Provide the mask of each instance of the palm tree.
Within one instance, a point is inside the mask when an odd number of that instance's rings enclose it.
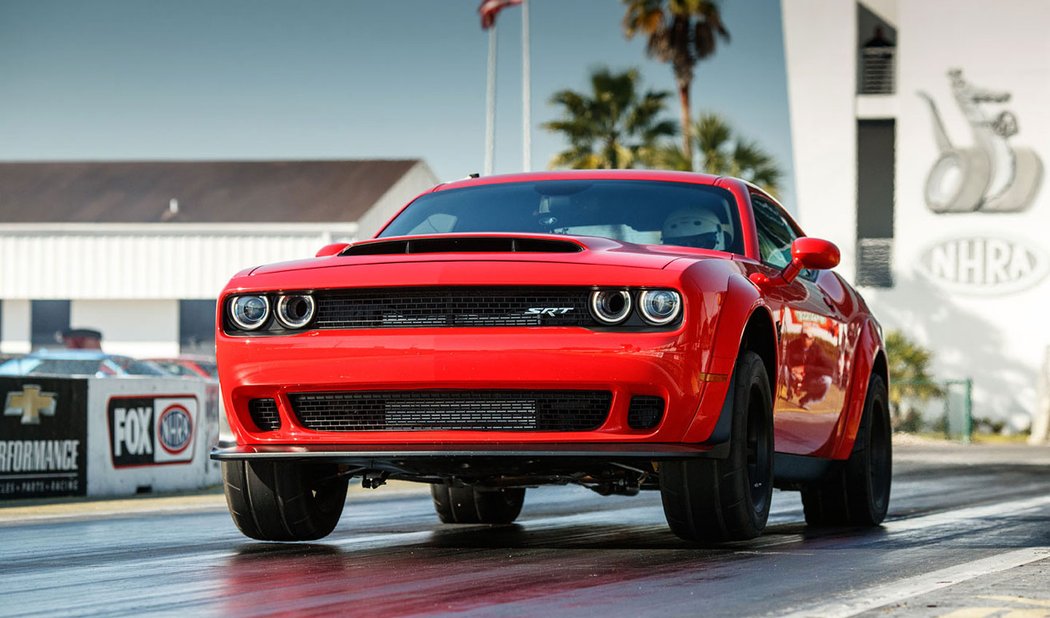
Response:
[[[703,113],[692,128],[690,141],[699,155],[699,165],[695,170],[717,175],[735,176],[750,181],[774,195],[779,191],[779,182],[783,174],[773,157],[754,141],[737,136],[727,122],[717,114]],[[686,171],[694,171],[692,154],[672,145],[666,145],[658,149],[652,158],[653,167]]]
[[[900,429],[902,424],[906,430],[918,430],[921,426],[921,417],[916,411],[905,408],[909,402],[924,402],[935,397],[943,396],[944,390],[931,374],[932,352],[898,331],[889,331],[885,338],[885,345],[889,362],[889,373],[890,377],[889,396],[895,427]]]
[[[716,50],[719,37],[728,42],[730,36],[722,21],[718,3],[713,0],[623,0],[626,8],[623,24],[625,35],[629,39],[640,33],[647,36],[647,52],[649,56],[671,64],[675,76],[681,111],[681,124],[684,129],[682,150],[687,154],[692,155],[690,135],[692,126],[690,92],[695,66],[698,62],[713,55]]]
[[[570,147],[556,155],[550,163],[551,167],[566,167],[578,169],[604,169],[627,168],[650,162],[660,139],[677,134],[675,122],[659,118],[665,109],[664,101],[670,93],[651,91],[639,95],[639,75],[635,69],[613,74],[608,68],[599,68],[590,73],[591,93],[564,90],[554,93],[550,103],[563,107],[562,119],[544,123],[544,129],[564,134]]]

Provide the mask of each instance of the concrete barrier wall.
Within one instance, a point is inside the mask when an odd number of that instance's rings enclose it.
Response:
[[[4,407],[0,422],[0,499],[77,495],[113,496],[196,489],[220,483],[219,466],[207,457],[218,436],[218,409],[204,382],[175,378],[67,378],[30,376],[0,378],[0,401]]]

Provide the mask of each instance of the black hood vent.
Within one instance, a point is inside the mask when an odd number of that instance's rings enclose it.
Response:
[[[569,241],[542,238],[520,237],[472,237],[451,236],[441,237],[400,238],[387,241],[373,241],[349,246],[339,255],[348,256],[437,253],[465,253],[481,252],[485,253],[520,252],[547,253],[576,253],[584,250],[579,244]]]

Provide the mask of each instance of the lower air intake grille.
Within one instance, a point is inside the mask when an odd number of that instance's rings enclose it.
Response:
[[[252,420],[261,431],[273,431],[279,429],[281,424],[277,409],[275,399],[266,398],[264,399],[253,399],[249,401],[249,413]]]
[[[441,430],[518,431],[583,431],[596,429],[605,423],[613,396],[607,391],[387,391],[308,393],[289,395],[293,410],[304,427],[317,431],[416,431]]]
[[[664,409],[664,402],[663,398],[655,396],[635,396],[631,398],[628,414],[628,423],[631,428],[636,429],[650,429],[655,427],[660,421],[662,417]]]

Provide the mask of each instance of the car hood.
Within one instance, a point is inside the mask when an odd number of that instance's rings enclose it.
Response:
[[[399,263],[426,262],[459,262],[463,261],[561,263],[652,269],[663,269],[677,260],[730,259],[731,255],[723,252],[691,248],[635,244],[597,237],[523,234],[445,234],[441,235],[384,238],[353,243],[337,255],[261,266],[251,271],[251,275],[264,275],[303,270]]]

